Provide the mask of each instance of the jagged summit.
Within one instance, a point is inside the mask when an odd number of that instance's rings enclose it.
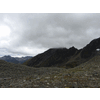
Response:
[[[58,47],[54,48],[47,49],[50,50],[58,50],[67,49],[69,48],[63,47]],[[76,49],[79,50],[73,46],[68,49]]]
[[[73,46],[68,49],[78,49]]]

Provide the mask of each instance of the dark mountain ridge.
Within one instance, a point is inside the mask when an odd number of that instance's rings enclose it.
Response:
[[[82,58],[88,58],[95,54],[96,53],[96,49],[100,49],[100,37],[98,38],[93,40],[83,48],[81,55]]]
[[[64,62],[68,61],[70,57],[77,53],[78,51],[79,50],[74,47],[72,47],[68,49],[66,48],[52,48],[46,51],[45,52],[38,55],[34,57],[27,62],[26,61],[26,65],[30,66],[41,67],[39,66],[44,67],[48,67],[52,66],[59,65]]]
[[[38,55],[37,55],[24,63],[26,65],[34,67],[53,67],[51,66],[61,67],[72,68],[85,62],[92,58],[96,53],[96,49],[100,49],[100,38],[98,38],[93,40],[83,48],[78,50],[78,49],[74,47],[68,48],[70,49],[64,48],[52,48]]]

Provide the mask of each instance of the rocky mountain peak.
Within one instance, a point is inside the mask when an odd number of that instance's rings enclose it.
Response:
[[[93,56],[95,53],[96,49],[100,49],[100,38],[98,38],[93,40],[83,48],[81,55],[82,58],[87,58]]]

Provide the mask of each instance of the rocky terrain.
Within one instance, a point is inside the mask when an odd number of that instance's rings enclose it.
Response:
[[[100,86],[100,44],[100,38],[99,38],[92,41],[82,49],[79,50],[74,47],[68,48],[70,49],[62,48],[50,49],[41,54],[38,55],[30,59],[23,64],[16,64],[5,62],[7,61],[0,60],[0,87],[3,88],[99,88]]]
[[[55,67],[44,67],[38,68],[30,67],[22,65],[18,65],[5,62],[5,65],[4,62],[0,61],[0,87],[5,88],[38,88],[99,88],[100,86],[100,55],[97,55],[91,59],[83,64],[80,64],[79,66],[72,68],[68,69]]]

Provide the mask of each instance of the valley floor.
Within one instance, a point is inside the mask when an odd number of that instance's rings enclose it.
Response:
[[[17,67],[20,65],[18,65],[12,67],[8,70],[6,66],[7,65],[1,65],[4,67],[0,67],[0,87],[3,88],[99,88],[100,86],[100,56],[96,56],[89,61],[78,66],[74,68],[69,69],[61,68],[53,67],[55,68],[50,67],[32,68],[34,67],[30,68],[26,66]],[[13,66],[13,64],[8,65],[11,66]],[[25,69],[22,68],[26,67],[25,68]],[[16,69],[13,69],[14,68]]]

